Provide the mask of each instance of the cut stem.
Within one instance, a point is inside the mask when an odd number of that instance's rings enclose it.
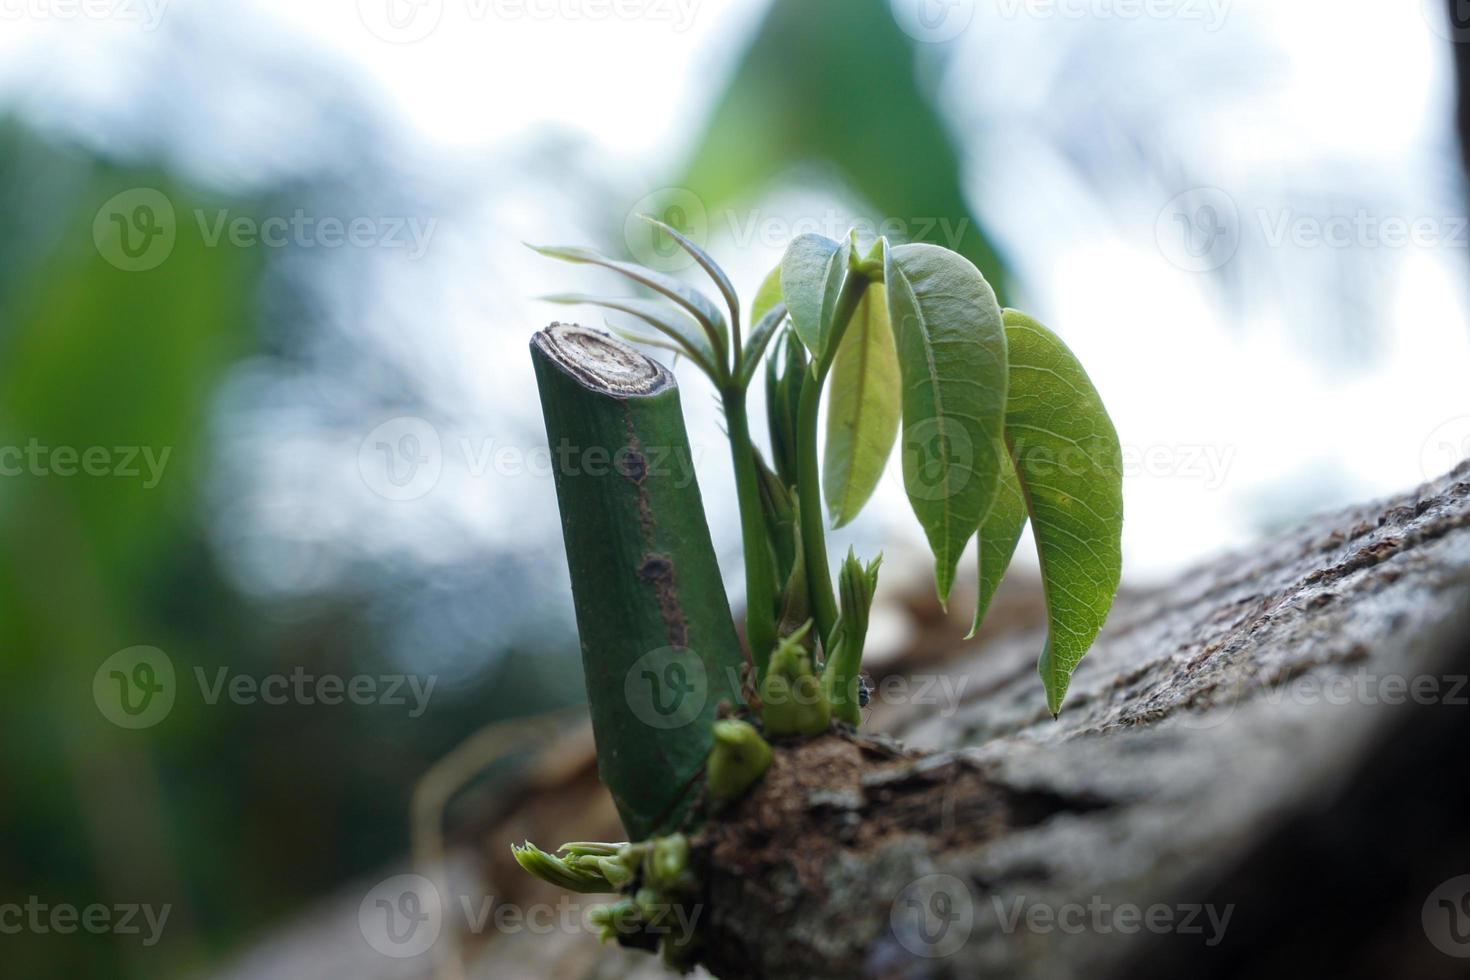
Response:
[[[677,387],[669,370],[610,336],[578,326],[555,324],[533,336],[531,348],[544,414],[569,567],[601,780],[611,793],[632,841],[676,825],[690,802],[690,788],[710,752],[712,724],[721,700],[737,703],[742,659],[695,478]]]

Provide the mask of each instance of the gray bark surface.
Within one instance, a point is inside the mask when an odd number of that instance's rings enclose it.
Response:
[[[1470,974],[1470,935],[1460,944],[1434,898],[1447,880],[1470,873],[1470,686],[1470,463],[1414,492],[1329,515],[1198,568],[1157,589],[1123,594],[1096,646],[1078,669],[1060,721],[1049,718],[1034,664],[1044,636],[1036,601],[1024,587],[1000,598],[979,641],[960,642],[954,623],[915,600],[907,655],[886,670],[909,679],[908,698],[879,697],[860,739],[835,736],[778,748],[778,762],[751,794],[696,841],[707,969],[724,978],[1222,977],[1449,978]],[[596,780],[589,736],[581,729],[540,750],[519,783],[461,801],[444,853],[445,931],[432,951],[410,960],[386,959],[363,944],[356,922],[367,881],[260,946],[225,975],[647,979],[667,975],[652,955],[598,943],[586,929],[465,928],[457,903],[556,907],[566,896],[523,875],[509,859],[509,842],[610,838],[617,818]],[[962,695],[955,707],[919,691],[931,679]]]
[[[1302,969],[1316,976],[1335,958],[1339,975],[1464,976],[1468,964],[1435,948],[1420,917],[1423,905],[1443,879],[1470,872],[1470,811],[1454,806],[1465,795],[1467,595],[1470,585],[1470,467],[1464,466],[1413,494],[1327,516],[1252,549],[1205,565],[1164,589],[1124,599],[1076,675],[1060,721],[1050,719],[1034,671],[1038,632],[996,638],[940,669],[970,676],[966,699],[953,717],[916,704],[890,718],[893,732],[924,755],[900,765],[874,766],[811,795],[810,804],[829,828],[880,822],[883,832],[822,854],[818,877],[804,860],[723,875],[719,860],[708,865],[716,974],[757,977],[1070,977],[1172,975],[1158,964],[1223,976]],[[916,813],[906,802],[938,783],[940,807]],[[1156,926],[1117,918],[1123,907],[1145,912],[1156,905]],[[1400,899],[1384,894],[1379,875],[1396,875]],[[1351,932],[1364,907],[1382,912]],[[1319,932],[1304,937],[1301,921],[1317,921]]]

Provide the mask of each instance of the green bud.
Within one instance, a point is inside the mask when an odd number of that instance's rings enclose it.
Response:
[[[707,777],[710,794],[716,801],[729,801],[741,797],[766,771],[773,759],[772,750],[754,727],[746,722],[734,719],[716,721],[713,727],[714,744],[708,762]]]
[[[633,897],[633,901],[643,922],[650,922],[655,920],[667,905],[663,895],[656,889],[649,887],[638,888]]]
[[[580,857],[575,857],[569,861],[555,857],[527,842],[520,846],[512,845],[513,856],[521,867],[535,877],[562,888],[581,893],[615,892],[619,889],[599,872],[582,866]]]
[[[641,911],[632,899],[625,898],[617,902],[592,908],[588,913],[588,921],[599,929],[599,942],[605,943],[616,940],[619,935],[635,932],[641,927],[643,919]]]
[[[688,868],[689,850],[688,838],[681,834],[676,834],[656,839],[645,861],[646,881],[649,886],[662,892],[678,891],[694,882]]]
[[[886,243],[884,238],[880,238],[875,241],[866,256],[859,257],[855,232],[852,238],[853,247],[849,261],[850,271],[860,274],[873,283],[881,284],[885,283],[884,255]]]
[[[636,866],[630,868],[620,857],[603,857],[595,859],[598,870],[615,888],[620,889],[631,882],[635,878]]]
[[[856,726],[861,722],[858,688],[862,654],[868,628],[870,611],[876,588],[881,556],[864,566],[850,550],[839,571],[839,591],[840,613],[827,646],[829,654],[822,678],[823,691],[832,707],[833,714],[840,720]]]
[[[813,624],[808,620],[799,630],[781,640],[772,656],[767,675],[760,689],[763,723],[767,734],[776,737],[817,735],[828,729],[832,711],[812,666],[812,655],[805,642]]]

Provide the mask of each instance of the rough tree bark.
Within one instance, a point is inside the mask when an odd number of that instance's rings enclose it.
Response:
[[[1156,590],[1123,595],[1095,649],[1078,670],[1061,721],[1050,720],[1033,669],[1045,625],[1024,587],[999,598],[981,642],[960,643],[952,621],[914,605],[913,655],[890,670],[943,681],[926,698],[912,682],[906,698],[881,697],[865,727],[903,740],[827,738],[788,748],[753,795],[699,839],[707,965],[725,978],[1310,976],[1447,978],[1465,976],[1470,935],[1457,945],[1435,889],[1470,869],[1470,785],[1463,758],[1470,734],[1470,463],[1408,495],[1327,516],[1195,570]],[[615,811],[597,782],[589,732],[581,725],[547,746],[545,731],[516,785],[466,793],[452,812],[447,869],[439,878],[445,926],[433,952],[412,960],[387,959],[366,946],[356,924],[367,881],[252,952],[227,977],[663,977],[656,957],[598,943],[584,928],[498,928],[493,915],[472,920],[457,909],[561,907],[568,898],[518,871],[507,852],[510,840],[604,839],[619,832]],[[1176,928],[1151,931],[1146,916],[1158,904]],[[952,713],[943,692],[964,693]]]
[[[910,684],[908,703],[888,704],[873,726],[902,737],[902,752],[884,739],[828,738],[788,748],[752,797],[698,839],[711,970],[721,977],[1026,977],[1210,975],[1463,976],[1465,966],[1433,945],[1420,914],[1437,884],[1470,870],[1470,783],[1464,776],[1470,672],[1470,470],[1469,464],[1409,495],[1339,513],[1195,570],[1162,590],[1126,596],[1076,677],[1061,721],[1051,721],[1033,671],[1039,630],[1002,634],[911,672],[944,677],[965,697],[952,714]],[[540,949],[491,943],[479,965],[487,977],[550,969],[569,952],[543,941]],[[612,950],[595,975],[622,976],[651,966]],[[1174,925],[1161,931],[1127,917],[1158,904]],[[487,853],[504,849],[505,821],[488,833]]]

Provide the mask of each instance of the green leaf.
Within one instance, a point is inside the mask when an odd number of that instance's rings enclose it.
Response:
[[[902,376],[903,468],[906,492],[934,552],[936,585],[941,602],[947,601],[960,555],[991,506],[1000,472],[1007,383],[1007,353],[1001,311],[990,286],[971,262],[954,252],[924,243],[889,248],[885,262],[885,281]]]
[[[797,334],[814,358],[820,358],[829,296],[835,295],[830,282],[835,276],[839,290],[846,269],[845,252],[842,244],[817,234],[803,234],[790,243],[781,264],[781,286],[786,305]]]
[[[684,249],[706,273],[716,285],[727,303],[733,322],[738,323],[740,306],[737,292],[723,269],[699,246],[676,229],[655,217],[646,214],[639,216],[645,221],[662,230]]]
[[[748,385],[753,378],[758,365],[778,327],[786,317],[785,305],[778,300],[756,323],[747,341],[742,357],[742,364],[740,382],[743,387]]]
[[[1077,359],[1055,334],[1024,314],[1007,309],[1005,319],[1010,355],[1011,383],[1006,422],[1007,438],[1038,550],[1048,615],[1049,635],[1038,665],[1052,714],[1059,713],[1072,673],[1103,625],[1115,595],[1121,573],[1121,535],[1123,516],[1121,451],[1118,438],[1099,395]]]
[[[796,421],[799,410],[800,391],[803,377],[807,373],[808,364],[805,349],[793,329],[786,329],[776,342],[776,348],[766,360],[766,391],[768,426],[772,447],[773,463],[783,485],[789,488],[796,486]]]
[[[703,328],[713,350],[721,353],[717,363],[723,367],[725,352],[728,346],[727,334],[728,328],[724,314],[706,297],[679,279],[636,264],[611,259],[591,249],[572,246],[545,246],[527,245],[542,255],[573,263],[597,265],[618,273],[667,297],[688,312]]]
[[[751,307],[751,316],[752,322],[758,322],[779,302],[784,302],[781,280],[781,267],[779,264],[771,270],[763,281],[757,292]]]
[[[900,419],[901,386],[897,351],[890,323],[885,288],[877,283],[868,287],[839,346],[829,380],[829,399],[823,469],[823,491],[835,527],[843,526],[855,518],[875,490],[896,438]]]
[[[644,321],[672,340],[680,349],[713,378],[717,378],[715,365],[718,360],[707,339],[694,324],[659,301],[630,297],[600,297],[576,293],[545,296],[544,301],[568,305],[593,305],[625,313]],[[639,338],[640,342],[648,342],[643,338]]]
[[[1010,563],[1027,520],[1027,512],[1013,462],[1008,453],[1001,456],[1001,469],[992,506],[978,533],[979,588],[975,613],[968,639],[976,634],[1001,580]],[[1010,383],[1010,391],[1013,398],[1016,388],[1014,378]]]

